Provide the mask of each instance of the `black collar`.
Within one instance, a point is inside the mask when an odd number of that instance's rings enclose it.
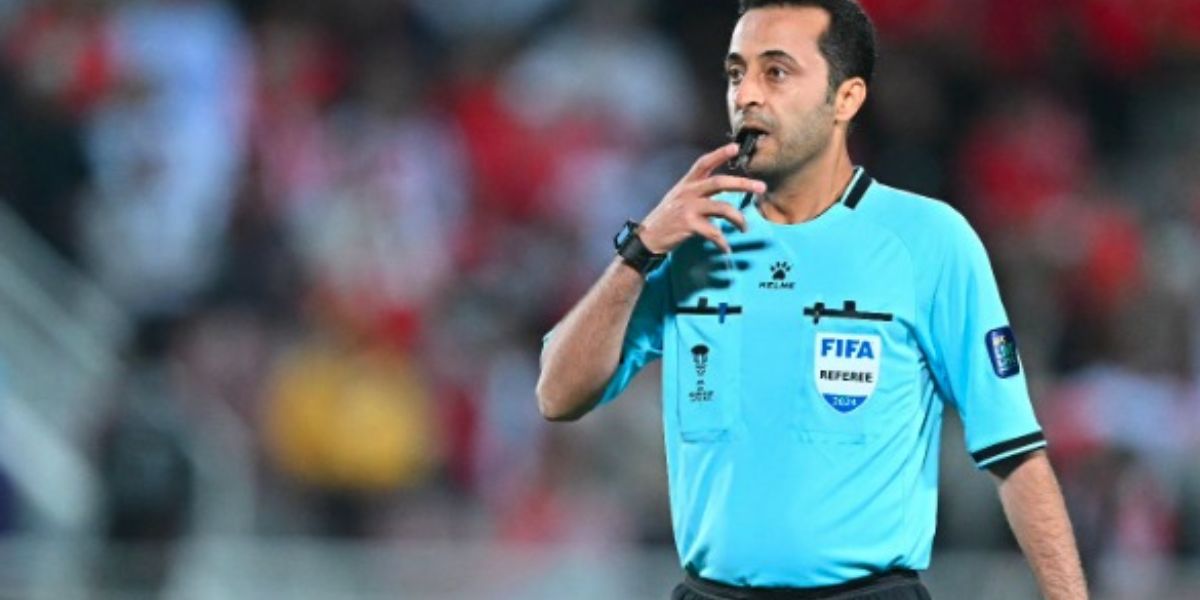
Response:
[[[844,192],[843,197],[840,202],[850,209],[855,209],[861,201],[874,181],[862,167],[858,167],[851,181],[851,186],[848,192]],[[739,210],[745,211],[750,206],[754,199],[754,194],[750,192],[746,192],[739,206]]]
[[[845,206],[850,209],[855,209],[861,201],[874,181],[866,171],[860,167],[857,179],[853,180],[853,185],[842,201]]]

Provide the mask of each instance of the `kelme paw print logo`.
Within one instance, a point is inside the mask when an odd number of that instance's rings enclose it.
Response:
[[[768,267],[771,273],[771,279],[759,283],[759,289],[770,290],[793,290],[797,283],[788,280],[792,267],[789,262],[780,260],[775,262]]]

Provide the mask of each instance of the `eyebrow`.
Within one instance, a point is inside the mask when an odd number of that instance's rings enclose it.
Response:
[[[779,60],[798,66],[799,64],[792,56],[783,50],[775,49],[771,49],[760,53],[758,57]],[[746,63],[745,59],[739,53],[730,52],[725,59],[725,64],[736,63]]]

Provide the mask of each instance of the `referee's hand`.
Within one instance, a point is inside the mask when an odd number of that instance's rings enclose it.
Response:
[[[690,170],[664,197],[659,204],[644,220],[638,234],[643,244],[654,253],[668,253],[694,235],[699,235],[709,240],[727,253],[731,251],[728,243],[718,228],[709,221],[711,217],[722,217],[744,232],[747,228],[742,212],[730,204],[713,200],[710,196],[729,191],[765,193],[766,185],[763,181],[728,175],[713,175],[713,171],[738,154],[738,144],[731,143],[699,158]]]

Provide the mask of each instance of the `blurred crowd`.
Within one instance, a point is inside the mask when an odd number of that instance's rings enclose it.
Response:
[[[578,539],[670,545],[654,375],[645,376],[609,413],[568,428],[541,423],[533,396],[541,338],[612,257],[611,237],[626,219],[642,217],[698,155],[727,140],[721,65],[737,3],[627,0],[0,0],[0,197],[59,253],[102,285],[136,323],[114,389],[98,391],[110,414],[85,443],[104,479],[104,535],[113,540],[169,544],[201,527],[353,537],[480,536],[517,542]],[[878,75],[852,140],[853,157],[882,182],[945,199],[970,217],[989,247],[1090,570],[1120,587],[1151,580],[1175,558],[1200,554],[1200,267],[1200,4],[1184,0],[863,0],[883,39]],[[197,515],[228,472],[250,473],[254,518],[239,525]],[[1012,546],[1006,535],[943,524],[945,544]],[[953,509],[957,481],[947,480],[944,503]],[[21,520],[0,516],[10,532]]]

